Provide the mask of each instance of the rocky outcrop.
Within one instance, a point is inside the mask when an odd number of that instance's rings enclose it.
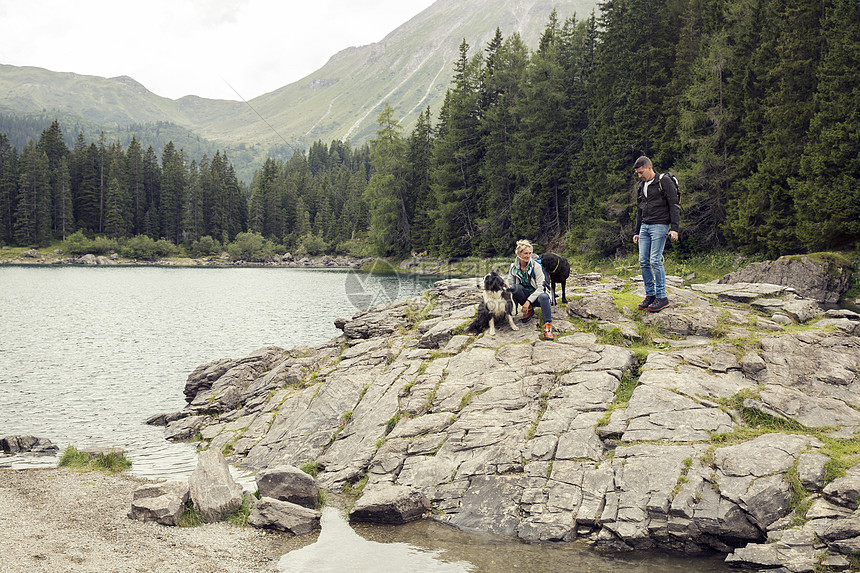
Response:
[[[820,255],[816,257],[806,256],[784,256],[775,261],[768,261],[751,264],[722,278],[719,282],[728,284],[741,283],[765,283],[793,287],[802,296],[824,303],[837,303],[850,286],[850,269],[831,258]]]
[[[850,462],[851,441],[860,428],[860,316],[849,311],[825,312],[817,304],[780,285],[710,283],[684,288],[680,278],[670,281],[670,307],[656,314],[635,309],[644,294],[638,282],[586,274],[568,280],[569,305],[553,307],[556,342],[542,341],[536,321],[514,332],[502,324],[493,335],[470,336],[464,332],[481,299],[474,279],[442,281],[420,299],[372,308],[336,322],[345,334],[317,348],[262,349],[246,359],[218,361],[200,367],[188,378],[186,410],[168,417],[167,435],[181,435],[192,426],[209,448],[230,450],[230,462],[261,471],[284,465],[318,467],[317,484],[332,491],[363,484],[365,493],[355,506],[386,507],[373,499],[385,493],[417,492],[407,517],[423,511],[422,495],[431,506],[430,517],[461,528],[537,541],[585,539],[597,546],[621,550],[663,548],[688,552],[719,550],[744,563],[791,561],[795,570],[854,548],[854,472],[835,482],[833,470]]]

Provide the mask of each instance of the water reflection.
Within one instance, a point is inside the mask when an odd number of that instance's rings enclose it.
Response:
[[[466,573],[478,570],[472,564],[460,561],[447,561],[444,557],[444,551],[423,549],[403,542],[382,543],[368,540],[359,535],[351,528],[338,509],[326,506],[322,512],[322,529],[317,542],[284,555],[278,563],[278,570],[283,573],[307,572],[326,573],[384,571],[392,573]]]
[[[645,553],[597,553],[586,542],[544,543],[528,543],[507,538],[470,534],[429,519],[398,526],[359,524],[349,525],[340,509],[326,507],[323,511],[321,532],[317,542],[283,556],[277,565],[280,572],[395,572],[411,573],[416,572],[438,573],[455,572],[502,572],[521,571],[531,573],[688,573],[725,573],[731,570],[719,554],[712,557],[688,557],[651,552]]]

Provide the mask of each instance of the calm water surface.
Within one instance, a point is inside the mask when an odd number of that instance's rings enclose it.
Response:
[[[0,435],[27,434],[48,438],[61,447],[122,446],[134,463],[132,472],[143,477],[160,478],[190,474],[196,463],[194,445],[170,443],[163,439],[163,429],[142,424],[151,415],[185,408],[183,389],[188,374],[200,364],[224,357],[241,358],[266,345],[285,347],[322,344],[341,333],[334,326],[335,317],[351,317],[359,306],[420,295],[433,280],[428,278],[365,275],[350,271],[271,268],[203,269],[151,267],[91,268],[71,267],[0,267]],[[13,466],[55,464],[55,458],[0,457],[0,463]]]
[[[332,325],[336,317],[351,317],[360,307],[419,295],[434,281],[430,278],[370,276],[349,271],[270,268],[206,269],[150,267],[25,267],[0,267],[0,435],[30,434],[51,439],[57,446],[122,446],[134,463],[132,473],[141,477],[185,479],[197,464],[194,445],[166,442],[162,428],[147,426],[142,422],[152,414],[181,410],[185,405],[183,390],[188,373],[202,363],[226,357],[240,358],[267,344],[285,347],[322,344],[341,333]],[[430,520],[399,527],[361,526],[352,529],[335,508],[326,508],[321,535],[315,543],[281,558],[280,571],[397,571],[441,573],[451,571],[549,571],[625,573],[704,573],[729,571],[721,560],[680,558],[661,555],[599,555],[575,543],[535,545],[468,535]],[[0,456],[0,467],[28,467],[56,464],[57,457]]]

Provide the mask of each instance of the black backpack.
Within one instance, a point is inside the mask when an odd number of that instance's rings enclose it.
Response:
[[[681,192],[680,185],[676,176],[670,172],[661,173],[658,178],[658,185],[664,197],[668,203],[668,198],[663,188],[662,183],[662,177],[666,176],[670,177],[675,184],[678,198],[678,204],[680,209],[681,196]]]

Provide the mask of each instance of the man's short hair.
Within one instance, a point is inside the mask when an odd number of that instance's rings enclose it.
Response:
[[[643,155],[639,157],[636,161],[634,165],[634,169],[638,169],[644,167],[652,167],[652,162],[648,157]]]

